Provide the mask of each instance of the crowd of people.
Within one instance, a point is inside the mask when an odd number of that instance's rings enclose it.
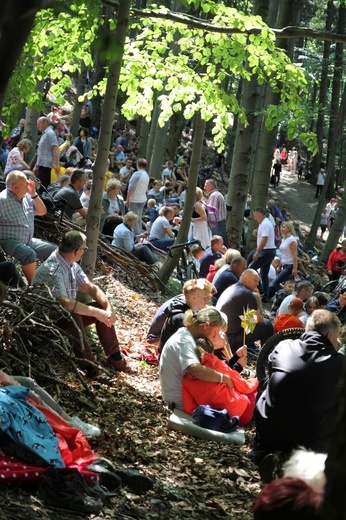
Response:
[[[199,179],[188,237],[199,240],[200,245],[190,247],[200,278],[185,282],[183,293],[164,303],[153,319],[147,341],[158,346],[160,382],[163,400],[172,408],[178,408],[191,415],[199,405],[208,405],[215,410],[226,409],[230,417],[237,417],[241,426],[255,420],[256,432],[252,456],[258,463],[277,451],[287,454],[299,446],[327,454],[335,426],[337,395],[344,359],[339,351],[341,333],[340,312],[346,305],[346,294],[343,289],[332,302],[325,293],[315,292],[308,270],[314,252],[304,250],[298,226],[271,198],[265,207],[253,208],[253,218],[258,225],[255,231],[256,247],[245,259],[239,250],[228,248],[226,228],[227,210],[225,199],[212,175]],[[3,149],[2,159],[6,187],[0,194],[0,245],[5,253],[19,264],[26,281],[38,292],[56,300],[74,319],[77,330],[70,320],[61,317],[58,325],[70,336],[77,361],[86,378],[95,378],[98,374],[98,362],[91,350],[85,328],[94,323],[109,368],[130,374],[132,370],[121,350],[115,328],[116,317],[109,299],[99,287],[88,280],[79,263],[87,248],[84,228],[89,204],[96,143],[89,135],[92,104],[86,99],[77,138],[73,139],[60,108],[38,118],[37,125],[40,135],[34,164],[28,164],[24,159],[31,146],[30,140],[21,137],[24,127],[21,121],[14,134],[18,139],[10,150]],[[115,139],[109,154],[109,170],[106,174],[99,231],[111,245],[123,249],[148,265],[154,265],[158,262],[157,251],[165,252],[174,244],[181,220],[186,193],[191,146],[190,140],[173,161],[169,159],[163,166],[161,179],[150,179],[146,158],[137,157],[136,134],[127,125]],[[64,216],[81,226],[81,231],[67,231],[58,245],[34,238],[34,216],[44,216],[47,210],[43,194],[48,194],[55,203],[63,202]],[[272,354],[270,375],[266,381],[258,381],[248,366],[248,357],[255,359],[262,346],[276,333],[289,328],[302,329],[301,339],[281,341]],[[327,271],[331,280],[338,279],[346,264],[346,239],[329,257]],[[46,405],[71,425],[91,434],[100,434],[98,429],[66,414],[39,390]],[[0,264],[0,280],[7,284],[24,287],[25,283],[13,262],[5,261]],[[337,201],[333,200],[323,213],[322,236],[335,214]],[[0,374],[0,386],[28,386],[30,382]],[[273,165],[276,185],[280,182],[280,168],[285,150],[281,150]],[[293,172],[298,168],[298,155],[293,148],[290,163]],[[83,303],[77,299],[77,290],[86,293],[91,303]],[[251,313],[253,327],[245,332],[246,313]],[[262,304],[271,304],[271,316],[265,315]],[[251,210],[249,206],[244,215],[244,226]],[[86,460],[91,463],[97,458],[92,453]],[[254,506],[259,511],[262,506],[259,499]],[[26,400],[29,394],[25,392],[18,398]],[[61,164],[67,167],[61,176]]]

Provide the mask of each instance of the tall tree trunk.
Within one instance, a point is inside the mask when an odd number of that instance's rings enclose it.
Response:
[[[144,117],[140,117],[139,142],[138,148],[139,150],[139,157],[146,157],[146,154],[148,143],[150,127],[150,121],[147,121]],[[137,131],[138,129],[138,124],[137,126]]]
[[[331,42],[325,41],[324,45],[322,67],[321,74],[318,106],[318,113],[316,129],[318,152],[314,157],[312,163],[310,183],[314,184],[316,183],[317,175],[319,171],[322,157],[322,148],[324,133],[324,118],[328,88],[328,82],[329,62]],[[326,31],[330,31],[332,26],[333,14],[334,9],[333,0],[329,0],[327,4],[326,15]]]
[[[243,217],[249,185],[250,173],[251,157],[256,154],[256,139],[253,134],[255,126],[256,115],[256,111],[259,107],[258,100],[260,89],[256,76],[252,76],[249,81],[242,80],[242,89],[240,101],[240,105],[245,109],[248,125],[245,127],[238,119],[237,123],[231,170],[228,188],[227,201],[232,207],[227,222],[228,240],[231,247],[239,248],[242,235]],[[265,22],[268,18],[270,0],[259,0],[254,3],[254,14],[261,15]]]
[[[336,154],[341,137],[346,115],[346,85],[345,85],[341,102],[337,117],[337,123],[334,142],[332,144],[330,151],[329,161],[327,165],[325,182],[319,200],[313,222],[308,236],[306,242],[306,248],[311,249],[313,248],[316,236],[320,221],[320,217],[322,210],[325,205],[325,200],[328,184],[334,165]],[[320,257],[320,261],[325,261],[327,258],[330,252],[336,245],[338,237],[335,241],[335,234],[338,228],[339,227],[335,227],[335,231],[333,231],[335,224],[340,225],[336,218],[333,225],[332,230],[326,242]],[[338,211],[336,215],[338,218]]]
[[[266,206],[267,199],[270,173],[273,157],[273,152],[275,137],[277,130],[276,128],[270,131],[265,128],[264,124],[264,120],[262,120],[261,130],[260,130],[253,184],[252,197],[252,210],[257,206]],[[281,28],[291,24],[293,5],[292,0],[281,0],[279,4],[276,27]],[[280,93],[275,93],[268,85],[266,95],[265,106],[278,105],[280,101]],[[255,245],[255,238],[252,233],[255,227],[255,221],[250,217],[249,226],[249,230],[247,238],[247,247],[250,251]],[[287,40],[281,38],[277,38],[277,46],[283,49],[287,49]]]
[[[150,162],[149,171],[150,177],[154,177],[156,179],[160,179],[163,167],[163,165],[167,140],[167,136],[169,121],[167,121],[162,127],[158,125],[156,129],[153,149]]]
[[[81,111],[83,105],[83,101],[79,101],[79,97],[83,96],[85,92],[85,88],[87,75],[87,69],[83,61],[81,65],[81,69],[78,76],[76,92],[76,98],[72,118],[71,125],[71,129],[70,131],[73,136],[76,137],[78,132],[79,127],[79,123]]]
[[[26,0],[2,0],[0,7],[0,61],[1,65],[0,70],[0,115],[2,110],[5,95],[8,83],[33,25],[36,14],[40,9],[42,5],[42,0],[32,0],[29,2]]]
[[[328,144],[327,163],[329,162],[330,150],[335,139],[335,133],[337,122],[337,116],[340,98],[341,85],[343,68],[343,54],[344,46],[338,42],[335,47],[334,70],[332,92],[329,123]],[[340,3],[337,30],[337,34],[345,34],[346,12],[346,6],[341,4]],[[327,189],[327,199],[334,197],[335,187],[334,188],[335,181],[335,167],[334,167],[331,174]]]
[[[101,208],[101,201],[103,192],[104,178],[107,167],[107,163],[111,140],[115,109],[116,105],[120,73],[124,50],[125,40],[128,28],[131,0],[119,0],[117,16],[117,23],[114,35],[114,43],[118,49],[116,60],[110,64],[103,107],[99,142],[93,178],[93,182],[89,206],[87,216],[87,229],[86,229],[88,249],[83,256],[82,263],[83,268],[90,280],[93,278],[97,252],[97,244],[99,231]]]
[[[190,166],[189,181],[187,191],[186,201],[184,207],[183,217],[175,243],[176,245],[187,241],[195,199],[198,176],[202,153],[205,128],[205,123],[201,118],[200,113],[197,113],[195,117],[194,139]],[[181,249],[178,248],[172,251],[172,256],[168,255],[158,275],[162,283],[166,284],[176,265],[177,265]]]
[[[160,103],[156,97],[156,99],[154,105],[151,121],[150,126],[150,130],[147,148],[146,153],[146,157],[145,155],[149,165],[151,162],[151,158],[153,150],[155,138],[156,131],[158,127],[158,120],[160,112]]]
[[[174,112],[170,119],[170,124],[168,136],[167,141],[167,156],[169,160],[174,160],[175,153],[180,144],[181,137],[184,126],[186,121],[181,110],[178,112]]]
[[[31,148],[26,155],[26,162],[30,163],[34,156],[36,152],[36,148],[38,136],[37,121],[40,114],[36,106],[31,106],[33,107],[28,108],[26,114],[26,119],[25,126],[24,137],[30,140],[32,144]],[[36,79],[35,92],[39,92],[42,93],[44,81]]]

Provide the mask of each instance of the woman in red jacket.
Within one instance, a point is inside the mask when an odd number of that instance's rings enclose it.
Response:
[[[346,239],[344,239],[341,244],[341,248],[337,248],[332,251],[328,259],[327,264],[327,269],[328,275],[331,280],[335,280],[339,278],[344,273],[346,264]]]

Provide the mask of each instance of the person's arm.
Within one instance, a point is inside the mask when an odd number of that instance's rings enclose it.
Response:
[[[0,387],[11,386],[20,386],[20,383],[16,381],[13,377],[0,370]]]
[[[69,312],[84,316],[89,316],[97,318],[101,322],[105,324],[109,327],[115,324],[115,314],[111,311],[96,308],[92,306],[86,305],[73,299],[71,299],[66,296],[61,296],[56,299],[62,307]]]
[[[336,253],[336,249],[334,249],[331,253],[328,258],[327,265],[327,271],[329,275],[330,275],[334,274],[332,273],[334,262],[334,258]]]
[[[139,179],[139,175],[136,174],[139,172],[137,172],[133,175],[132,176],[129,185],[127,195],[125,204],[128,206],[130,202],[132,193],[134,192]]]
[[[292,272],[293,276],[297,275],[298,271],[297,270],[297,243],[296,241],[292,241],[289,245],[291,251],[293,256],[293,267]]]
[[[46,206],[36,191],[36,186],[34,181],[30,179],[28,182],[28,194],[31,198],[32,201],[34,205],[35,215],[40,216],[44,216],[47,212]]]
[[[175,236],[173,232],[171,227],[167,228],[164,228],[167,235],[171,238],[175,238]]]
[[[193,364],[188,367],[188,372],[192,374],[196,378],[206,382],[224,383],[231,389],[233,389],[233,383],[230,377],[224,374],[218,372],[211,368],[204,366],[200,364]]]
[[[269,237],[263,236],[258,246],[257,247],[256,251],[253,256],[254,259],[256,260],[267,243]]]
[[[77,212],[83,217],[81,218],[86,218],[87,214],[87,209],[83,207],[75,211]]]

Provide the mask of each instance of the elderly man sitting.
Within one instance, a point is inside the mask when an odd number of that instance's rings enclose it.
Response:
[[[44,216],[47,211],[44,203],[36,192],[35,181],[28,179],[26,175],[20,171],[14,170],[7,175],[6,180],[6,189],[0,193],[0,243],[5,253],[13,257],[20,262],[23,272],[30,284],[36,271],[36,259],[44,260],[56,249],[56,245],[44,241],[33,237],[34,233],[34,216]]]
[[[257,310],[257,322],[253,332],[246,335],[245,341],[248,346],[252,346],[254,342],[260,340],[263,345],[267,339],[272,336],[274,332],[272,322],[263,322],[259,311],[259,298],[255,296],[259,282],[259,274],[253,269],[247,269],[242,274],[238,282],[226,289],[220,297],[216,305],[217,309],[225,313],[228,319],[228,327],[227,332],[230,345],[233,353],[243,345],[243,340],[244,330],[241,326],[241,317],[247,309]]]

